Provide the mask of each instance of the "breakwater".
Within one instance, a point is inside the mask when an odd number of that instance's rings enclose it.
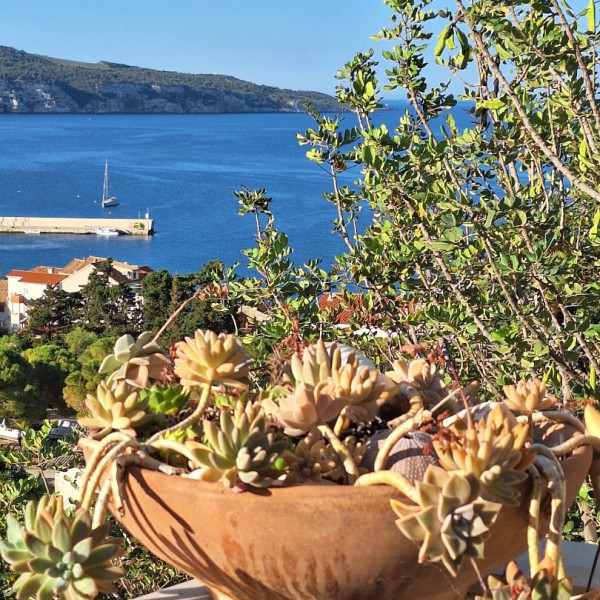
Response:
[[[0,217],[0,233],[62,234],[99,234],[109,232],[114,232],[120,235],[127,235],[148,236],[154,234],[154,220],[149,218],[126,219],[122,218],[57,218],[35,217]]]

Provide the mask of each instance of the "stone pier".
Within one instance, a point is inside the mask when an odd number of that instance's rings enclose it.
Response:
[[[115,231],[120,234],[127,235],[148,236],[154,234],[154,220],[149,218],[53,218],[31,217],[0,217],[0,233],[62,234],[96,234],[103,231]]]

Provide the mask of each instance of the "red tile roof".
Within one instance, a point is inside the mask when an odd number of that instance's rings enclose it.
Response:
[[[15,270],[11,270],[5,277],[19,277],[22,283],[26,283],[50,285],[55,285],[67,277],[65,274],[56,274],[44,273],[33,271]]]
[[[341,294],[326,293],[320,297],[318,303],[321,310],[328,310],[335,315],[333,324],[340,325],[348,324],[352,316],[356,317],[359,310],[362,309],[362,298],[358,295],[351,296],[347,301]]]

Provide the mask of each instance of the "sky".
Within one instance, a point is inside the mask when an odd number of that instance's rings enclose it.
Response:
[[[297,90],[310,90],[333,94],[336,84],[335,73],[358,52],[382,45],[370,37],[389,24],[390,10],[381,0],[42,0],[22,0],[4,4],[0,21],[0,44],[31,53],[86,62],[108,61],[155,69],[191,73],[211,73],[229,75],[255,83]]]

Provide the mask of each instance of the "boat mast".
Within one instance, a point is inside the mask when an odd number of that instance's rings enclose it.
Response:
[[[103,206],[106,201],[108,197],[108,167],[107,160],[106,158],[105,165],[104,181],[103,186],[103,195],[102,200]]]

